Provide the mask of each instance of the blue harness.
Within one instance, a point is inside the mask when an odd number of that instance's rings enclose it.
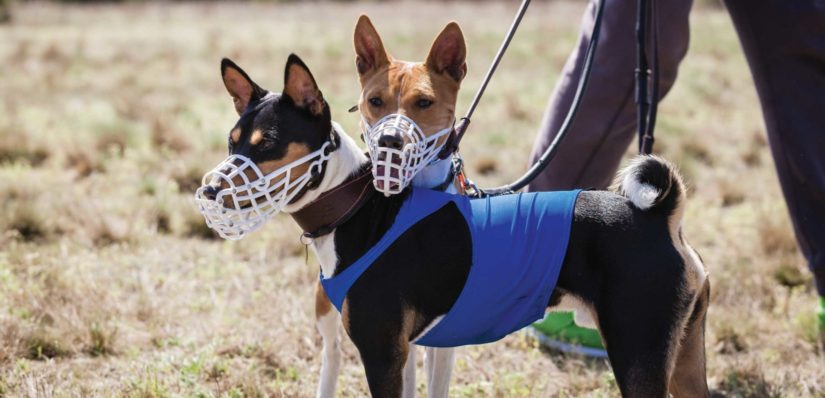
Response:
[[[380,255],[402,234],[419,221],[429,216],[450,202],[454,202],[465,219],[472,238],[472,263],[466,283],[455,303],[439,323],[414,342],[420,346],[447,347],[493,342],[542,318],[555,285],[566,253],[574,207],[579,190],[558,192],[523,193],[476,199],[425,189],[414,188],[403,204],[393,224],[379,241],[359,259],[338,275],[320,280],[330,300],[339,311],[350,288]]]

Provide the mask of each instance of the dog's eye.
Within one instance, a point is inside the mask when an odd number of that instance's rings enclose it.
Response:
[[[430,107],[433,103],[434,102],[428,99],[419,99],[416,103],[416,105],[418,108],[425,109]]]
[[[383,105],[383,101],[379,98],[377,97],[373,97],[368,100],[371,105],[377,107],[379,107]]]

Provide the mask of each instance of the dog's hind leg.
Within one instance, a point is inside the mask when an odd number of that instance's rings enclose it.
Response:
[[[603,332],[604,340],[612,368],[623,398],[637,397],[642,398],[664,398],[668,396],[668,375],[666,369],[670,353],[663,347],[666,343],[657,341],[650,345],[653,336],[649,334],[642,338],[627,338],[616,336],[612,332]],[[608,321],[601,324],[605,329],[610,328]],[[634,333],[638,331],[625,329],[624,333]]]
[[[617,278],[610,288],[603,290],[604,294],[596,305],[597,318],[615,376],[623,397],[663,398],[668,396],[669,383],[681,339],[695,299],[695,294],[686,295],[677,287],[685,285],[683,275],[674,271],[680,262],[672,255],[669,261],[661,261],[647,267],[646,272],[630,274]]]
[[[428,384],[428,398],[444,398],[448,397],[449,387],[454,360],[455,348],[439,348],[427,347],[425,359]]]
[[[628,338],[628,336],[616,336],[617,332],[611,331],[603,332],[606,348],[614,374],[622,396],[626,398],[636,397],[643,398],[664,398],[668,396],[668,380],[667,365],[672,354],[665,347],[668,343],[661,341],[650,341],[656,337],[649,333],[641,338]],[[639,330],[625,329],[620,333],[637,333]],[[603,322],[602,327],[606,330],[611,327],[608,322]],[[648,325],[639,323],[640,328]]]
[[[705,319],[710,297],[709,280],[706,279],[702,288],[699,293],[691,315],[686,326],[685,334],[682,339],[676,360],[675,368],[671,377],[670,392],[675,398],[686,397],[708,397],[709,393],[706,375],[705,338]]]
[[[317,395],[318,398],[327,398],[334,397],[336,389],[336,385],[340,367],[341,357],[340,339],[338,331],[340,323],[340,315],[333,307],[322,287],[319,281],[316,287],[316,326],[322,337],[323,344],[321,370]]]

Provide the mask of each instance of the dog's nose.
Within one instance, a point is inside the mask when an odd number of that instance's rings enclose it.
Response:
[[[397,136],[388,134],[384,134],[379,137],[378,142],[379,146],[399,150],[403,147],[403,139]]]
[[[209,200],[215,200],[218,192],[219,192],[220,188],[216,186],[212,185],[207,185],[203,191],[204,196]]]

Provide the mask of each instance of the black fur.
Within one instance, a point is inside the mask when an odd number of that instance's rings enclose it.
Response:
[[[351,333],[372,328],[371,322],[392,312],[398,317],[404,311],[412,311],[415,315],[415,323],[407,338],[411,340],[422,332],[425,326],[438,316],[446,313],[457,299],[468,276],[471,265],[472,244],[469,229],[464,218],[454,203],[450,203],[428,217],[418,222],[401,235],[370,267],[350,289],[347,299],[350,308],[371,308],[369,313],[350,312]],[[337,229],[335,241],[340,260],[336,274],[346,269],[348,265],[359,258],[381,238],[386,230],[391,226],[404,195],[385,197],[377,195],[349,221]],[[367,327],[362,329],[361,320]]]
[[[267,105],[255,110],[253,104],[271,93],[256,84],[244,71],[230,60],[224,59],[221,65],[222,75],[227,68],[232,67],[251,83],[254,89],[252,99],[246,112],[231,129],[240,128],[241,134],[237,144],[228,139],[228,153],[246,156],[256,163],[280,159],[285,155],[289,144],[295,143],[304,144],[312,151],[319,149],[329,138],[329,133],[332,127],[330,110],[325,101],[323,113],[316,116],[306,109],[296,104],[289,96],[274,92],[274,98],[267,100]],[[286,65],[284,75],[285,81],[291,65],[297,65],[309,71],[300,59],[292,53]],[[263,140],[255,146],[249,143],[252,131],[260,130],[263,134]]]
[[[568,250],[556,289],[557,293],[568,293],[595,307],[601,332],[607,347],[610,360],[623,396],[633,395],[627,388],[632,385],[636,396],[667,396],[666,385],[659,382],[666,377],[666,353],[670,348],[672,337],[693,301],[693,296],[684,295],[679,288],[685,284],[684,262],[670,238],[667,221],[662,215],[637,209],[625,198],[609,192],[583,192],[577,201]],[[644,357],[644,364],[633,363]]]

